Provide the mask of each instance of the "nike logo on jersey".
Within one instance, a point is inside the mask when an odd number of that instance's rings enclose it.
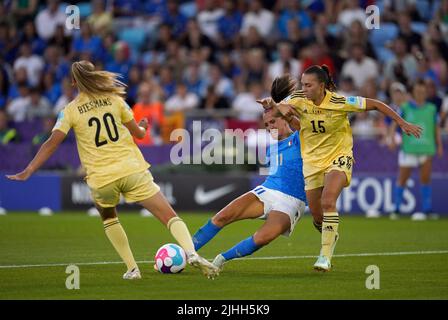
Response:
[[[235,188],[233,184],[231,184],[219,188],[217,189],[206,191],[204,190],[204,186],[200,185],[196,188],[194,196],[195,201],[200,205],[204,205],[209,203],[233,191]]]

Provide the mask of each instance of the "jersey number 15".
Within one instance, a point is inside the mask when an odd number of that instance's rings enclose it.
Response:
[[[319,121],[312,120],[311,123],[313,127],[313,133],[325,133],[326,131],[324,125],[323,127],[324,121],[322,120],[317,120]],[[317,121],[317,125],[316,127],[316,123]]]

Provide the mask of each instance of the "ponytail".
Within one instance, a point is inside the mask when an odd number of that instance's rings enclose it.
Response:
[[[274,101],[274,102],[278,103],[280,102],[293,93],[297,86],[297,82],[288,74],[285,75],[280,77],[276,77],[273,82],[271,86],[271,96]]]

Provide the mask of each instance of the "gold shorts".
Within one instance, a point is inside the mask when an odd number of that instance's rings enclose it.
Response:
[[[352,169],[354,160],[352,155],[343,155],[335,158],[328,166],[324,167],[318,167],[304,163],[303,165],[303,169],[305,184],[305,190],[310,190],[322,187],[324,186],[325,175],[331,171],[335,170],[344,172],[346,174],[347,182],[346,187],[350,185],[352,173]]]
[[[153,177],[149,170],[144,171],[126,176],[104,186],[96,189],[91,189],[91,193],[94,200],[97,204],[104,208],[113,207],[117,206],[120,201],[120,196],[122,193],[127,203],[137,202],[142,201],[151,197],[160,191],[160,187],[153,181]]]

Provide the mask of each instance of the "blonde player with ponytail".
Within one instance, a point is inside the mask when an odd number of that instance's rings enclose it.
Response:
[[[305,70],[301,78],[301,84],[302,90],[295,90],[295,81],[288,76],[283,76],[275,79],[272,85],[271,92],[272,97],[259,101],[265,109],[272,108],[276,110],[275,115],[285,117],[292,127],[300,128],[301,149],[303,160],[303,170],[306,195],[315,226],[322,234],[320,255],[314,266],[317,271],[329,271],[331,267],[331,260],[338,237],[339,215],[336,206],[336,202],[343,188],[350,184],[353,164],[353,140],[350,124],[347,116],[349,112],[362,112],[375,109],[395,120],[404,132],[419,137],[422,129],[405,121],[389,107],[380,101],[357,96],[344,97],[336,93],[336,87],[329,73],[328,67],[314,65]]]
[[[141,275],[130,248],[126,234],[118,219],[116,208],[122,193],[127,202],[136,202],[146,208],[163,223],[186,252],[189,264],[199,268],[209,278],[216,276],[218,269],[196,253],[187,225],[177,215],[161,192],[148,169],[149,165],[134,142],[133,137],[141,139],[146,135],[147,119],[136,123],[131,110],[124,100],[125,85],[117,79],[118,75],[110,72],[96,70],[93,64],[85,60],[72,63],[71,71],[73,84],[78,88],[79,95],[61,111],[51,136],[41,147],[25,170],[15,175],[6,176],[10,179],[23,181],[28,179],[56,150],[72,127],[75,133],[80,160],[87,173],[86,179],[93,198],[100,212],[107,236],[127,267],[127,272],[123,275],[123,279],[140,279]]]

